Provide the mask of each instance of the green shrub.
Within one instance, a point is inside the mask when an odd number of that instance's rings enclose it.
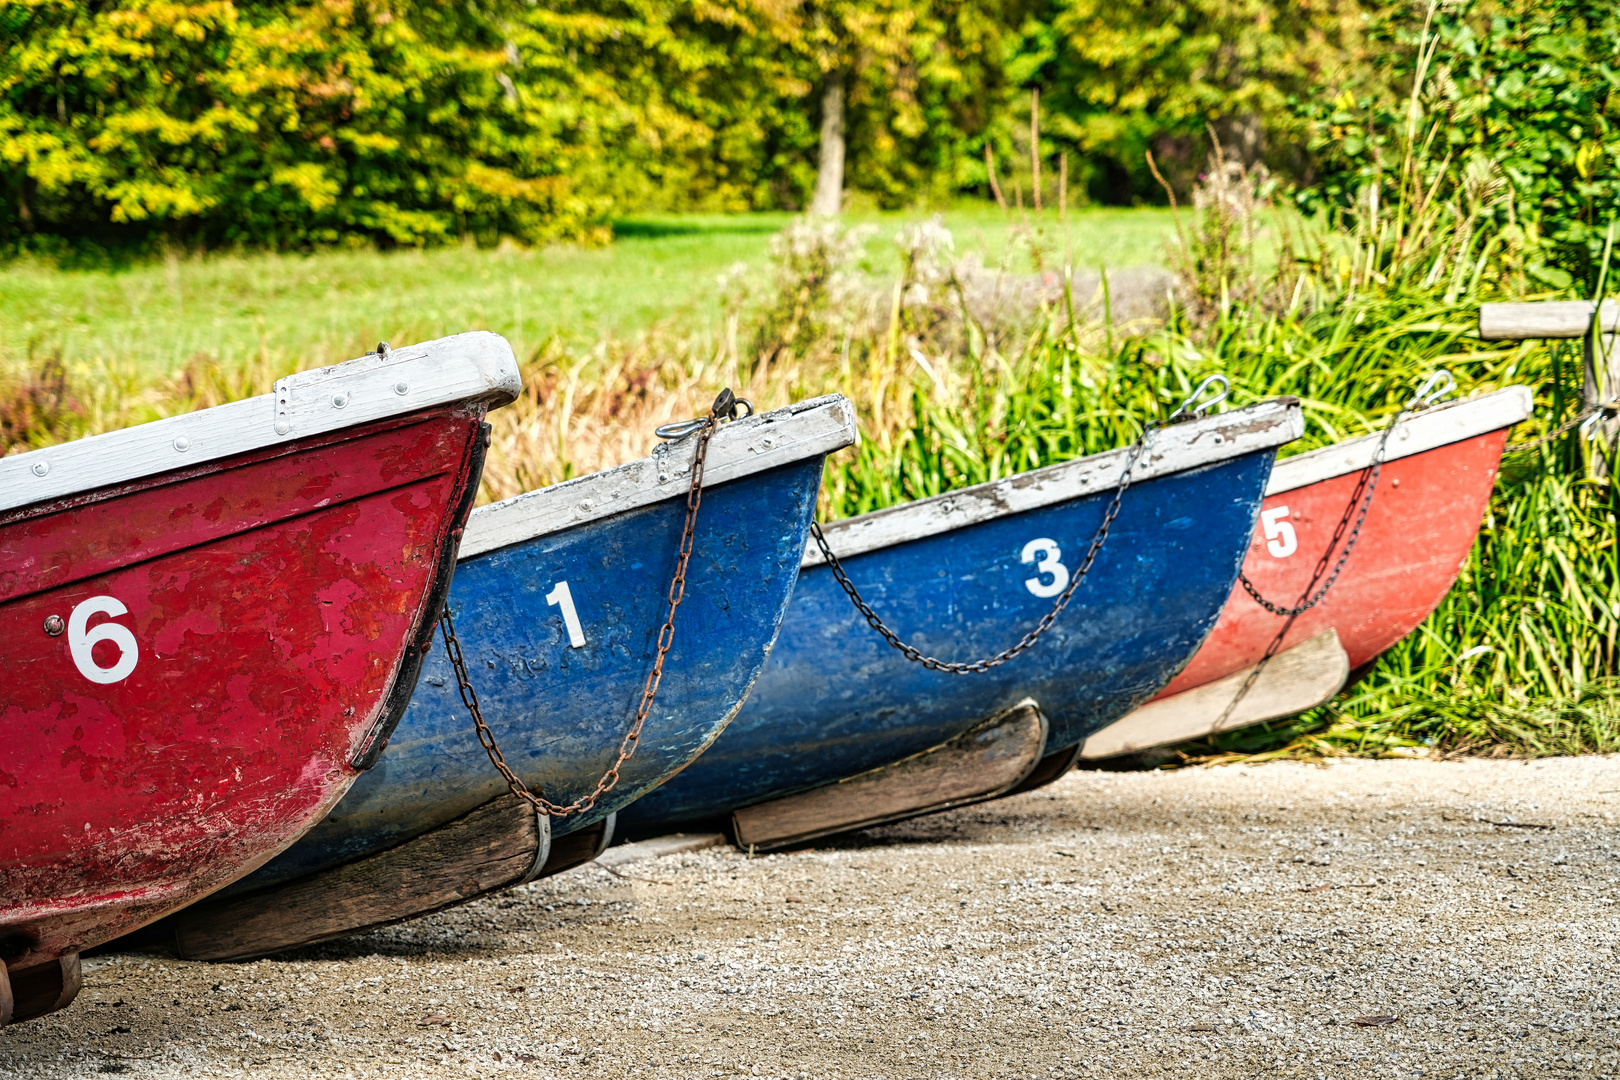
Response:
[[[170,242],[209,247],[237,244],[290,248],[346,242],[419,245],[469,238],[481,241],[605,238],[609,212],[634,208],[801,206],[815,179],[818,84],[828,70],[848,71],[851,181],[885,204],[906,201],[952,171],[963,148],[988,121],[983,94],[1002,77],[995,7],[938,0],[885,0],[783,7],[749,0],[629,0],[436,4],[410,0],[331,3],[125,0],[107,5],[28,0],[0,4],[0,251],[92,244],[116,249]]]
[[[1297,109],[1309,122],[1314,181],[1299,192],[1306,206],[1347,209],[1415,160],[1404,156],[1399,142],[1411,128],[1425,132],[1426,151],[1414,181],[1433,184],[1450,172],[1472,174],[1484,221],[1507,242],[1530,249],[1529,274],[1543,288],[1594,285],[1607,229],[1620,213],[1620,125],[1610,109],[1620,77],[1620,10],[1590,0],[1470,0],[1415,9],[1393,4],[1372,23],[1372,60],[1351,71],[1339,90],[1299,96]]]

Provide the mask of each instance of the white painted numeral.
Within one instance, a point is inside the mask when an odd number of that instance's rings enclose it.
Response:
[[[126,606],[114,597],[104,595],[90,598],[77,605],[70,614],[67,631],[70,654],[79,671],[89,680],[98,684],[111,684],[121,681],[133,672],[138,662],[137,641],[128,627],[110,621],[102,623],[92,629],[86,629],[91,615],[104,614],[117,617],[127,614]],[[95,645],[103,641],[112,642],[120,651],[119,659],[110,667],[102,667],[97,664],[92,654]]]
[[[1061,550],[1052,539],[1038,538],[1027,543],[1022,551],[1021,562],[1034,564],[1038,577],[1027,579],[1024,583],[1031,593],[1037,597],[1045,598],[1059,595],[1067,586],[1070,579],[1069,570],[1060,562]]]
[[[586,642],[567,581],[559,581],[546,597],[548,606],[560,606],[571,647],[582,648]]]
[[[1290,512],[1287,506],[1262,511],[1261,518],[1264,534],[1268,539],[1267,548],[1271,555],[1277,558],[1285,558],[1293,554],[1297,549],[1297,537],[1292,524],[1286,520]]]

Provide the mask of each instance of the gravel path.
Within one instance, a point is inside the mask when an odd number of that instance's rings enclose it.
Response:
[[[861,834],[810,850],[753,859],[724,847],[606,870],[595,865],[430,919],[248,965],[190,964],[152,955],[113,956],[87,963],[86,988],[69,1011],[0,1032],[0,1076],[293,1077],[311,1076],[774,1077],[1377,1077],[1610,1076],[1620,1071],[1619,858],[1612,835],[1620,801],[1620,759],[1578,758],[1525,763],[1396,761],[1071,775],[1045,791]]]

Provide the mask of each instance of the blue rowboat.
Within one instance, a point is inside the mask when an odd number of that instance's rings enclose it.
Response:
[[[633,757],[621,765],[619,782],[586,813],[549,818],[509,792],[475,733],[445,649],[434,650],[386,751],[314,831],[238,885],[176,916],[162,934],[188,959],[242,958],[346,934],[431,911],[592,858],[607,841],[614,812],[676,773],[711,743],[737,711],[771,649],[798,573],[826,454],[855,441],[853,409],[837,394],[724,424],[711,438],[686,587],[658,694]],[[696,437],[687,436],[632,464],[535,491],[473,512],[462,540],[449,606],[484,717],[510,765],[530,788],[559,806],[589,794],[614,762],[647,678],[682,538]]]
[[[1220,614],[1246,551],[1277,447],[1303,433],[1298,404],[1284,399],[1160,429],[1139,461],[1107,540],[1070,606],[1039,642],[1013,659],[982,674],[946,674],[909,661],[865,623],[814,546],[807,552],[781,636],[740,715],[697,762],[620,814],[619,830],[632,839],[713,822],[743,807],[776,805],[787,796],[854,778],[844,810],[812,828],[807,820],[840,800],[792,800],[775,827],[755,813],[732,821],[739,842],[772,847],[963,800],[961,786],[925,780],[931,761],[959,763],[974,756],[952,742],[970,731],[1003,762],[1012,745],[1025,747],[1025,780],[1043,758],[1069,753],[1088,735],[1154,695],[1192,656]],[[1129,451],[1115,450],[834,523],[824,535],[854,584],[900,638],[944,660],[977,660],[1010,645],[1052,608],[1113,499]],[[911,795],[874,800],[874,773],[902,764]],[[1027,697],[1045,714],[1044,727],[1033,726],[1019,701]],[[998,716],[1013,728],[996,734],[975,728]]]

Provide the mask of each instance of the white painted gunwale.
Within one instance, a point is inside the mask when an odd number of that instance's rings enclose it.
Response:
[[[1532,415],[1533,401],[1529,387],[1514,386],[1473,398],[1434,406],[1403,420],[1391,434],[1385,453],[1386,463],[1515,425]],[[1369,468],[1381,436],[1375,433],[1279,460],[1275,465],[1265,494],[1271,496]]]
[[[494,407],[510,402],[522,391],[521,377],[510,344],[500,335],[481,331],[450,336],[291,375],[275,383],[275,392],[0,459],[0,511],[52,501],[245,453],[448,404],[482,402]]]
[[[695,434],[661,444],[653,455],[628,464],[525,493],[472,511],[460,545],[458,558],[465,559],[662,501],[686,496],[697,445]],[[705,462],[704,488],[708,488],[855,444],[858,437],[854,409],[843,395],[833,394],[723,424],[711,438]]]
[[[1129,451],[1127,447],[1039,468],[1002,479],[846,519],[822,527],[829,546],[842,558],[947,532],[981,522],[1113,489],[1119,482]],[[1133,484],[1231,459],[1252,452],[1274,448],[1301,436],[1305,427],[1298,403],[1286,399],[1259,404],[1157,430],[1151,448],[1133,471]],[[800,565],[806,569],[825,562],[818,547],[811,541]]]

